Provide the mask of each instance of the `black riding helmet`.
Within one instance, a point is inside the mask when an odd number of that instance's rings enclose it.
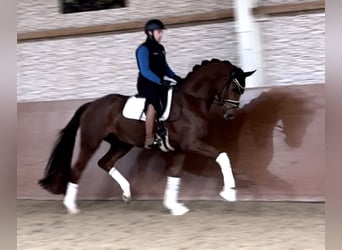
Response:
[[[152,20],[147,21],[145,25],[145,28],[144,29],[146,34],[148,34],[148,31],[159,30],[161,30],[166,29],[164,24],[163,23],[163,22],[158,19],[150,19]]]

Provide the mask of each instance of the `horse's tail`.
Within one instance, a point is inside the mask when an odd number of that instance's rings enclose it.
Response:
[[[50,192],[54,194],[64,194],[66,191],[67,184],[69,180],[71,170],[71,166],[73,151],[75,143],[77,131],[80,125],[80,120],[81,116],[91,102],[85,104],[78,108],[69,122],[60,132],[53,149],[45,169],[44,177],[38,181],[39,185],[46,189]]]

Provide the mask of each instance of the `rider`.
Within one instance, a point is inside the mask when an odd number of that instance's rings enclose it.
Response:
[[[159,119],[162,114],[165,104],[164,102],[166,91],[172,82],[163,78],[166,76],[173,79],[178,83],[182,78],[174,73],[167,63],[165,55],[165,50],[161,42],[165,26],[159,19],[150,19],[145,25],[145,32],[147,36],[146,41],[136,48],[136,58],[139,71],[137,86],[138,94],[146,98],[145,107],[146,118],[145,127],[145,148],[149,149],[159,144],[154,135],[154,123],[156,119]]]

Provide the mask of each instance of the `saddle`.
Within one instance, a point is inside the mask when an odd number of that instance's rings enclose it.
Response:
[[[124,106],[123,111],[123,116],[128,119],[133,119],[137,120],[146,121],[146,117],[144,111],[145,102],[145,98],[141,96],[136,95],[134,96],[129,97]],[[173,91],[171,87],[168,91],[167,96],[167,101],[165,110],[159,119],[159,121],[164,121],[168,119],[170,113],[171,107],[172,97]]]
[[[163,113],[157,122],[156,133],[157,138],[160,143],[158,145],[161,150],[165,152],[176,150],[170,145],[169,140],[167,128],[165,127],[163,122],[167,120],[170,114],[173,91],[170,87],[167,94],[167,100],[166,107]],[[146,121],[146,117],[144,111],[145,102],[145,98],[141,96],[136,95],[128,98],[124,106],[122,113],[125,118],[143,121]]]

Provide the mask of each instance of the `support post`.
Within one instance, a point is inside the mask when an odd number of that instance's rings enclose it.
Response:
[[[259,28],[259,24],[256,20],[252,12],[254,6],[255,8],[259,0],[234,0],[234,7],[236,27],[236,31],[238,35],[240,65],[244,71],[249,71],[257,69],[256,73],[246,79],[246,84],[247,88],[253,87],[264,86],[263,80],[262,55],[261,38]]]

